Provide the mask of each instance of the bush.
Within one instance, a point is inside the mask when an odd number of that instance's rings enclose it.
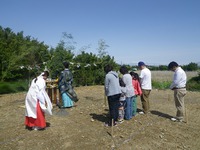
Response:
[[[12,86],[10,84],[6,83],[1,83],[0,86],[0,94],[5,94],[12,93],[16,92]]]
[[[191,78],[187,83],[187,89],[191,91],[200,91],[200,72],[199,75],[196,77]]]
[[[165,89],[169,89],[171,82],[169,81],[158,81],[152,80],[152,87],[155,89],[161,89],[161,90]]]
[[[28,90],[28,83],[25,81],[20,81],[16,82],[0,82],[0,94],[6,94],[19,92]]]
[[[199,76],[193,77],[187,81],[186,88],[187,90],[192,91],[200,91],[200,73],[197,75]],[[172,81],[162,81],[152,80],[152,85],[154,89],[169,89],[170,86]]]

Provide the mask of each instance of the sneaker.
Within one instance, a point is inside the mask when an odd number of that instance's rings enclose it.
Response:
[[[184,122],[183,119],[179,119],[178,121],[180,122]]]
[[[171,121],[178,122],[183,122],[183,119],[171,118]]]
[[[109,127],[107,126],[112,126],[111,122],[106,122],[108,123],[104,123],[104,126]],[[113,126],[117,126],[117,123],[115,122],[114,121]]]
[[[142,111],[138,113],[141,114],[141,115],[145,113]]]
[[[38,129],[38,127],[32,127],[32,131],[33,130],[37,131]]]
[[[124,122],[124,120],[122,119],[120,119],[116,122],[120,124]]]
[[[174,122],[178,120],[175,118],[171,118],[171,121],[175,121]]]
[[[45,130],[45,128],[36,127],[32,127],[32,130],[39,131]]]
[[[134,117],[138,115],[138,113],[134,114],[132,116]]]

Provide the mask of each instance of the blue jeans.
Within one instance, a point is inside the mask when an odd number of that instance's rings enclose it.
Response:
[[[135,116],[137,112],[137,96],[135,96],[137,95],[133,96],[133,108],[132,115]]]
[[[119,103],[119,99],[121,94],[115,94],[117,95],[109,96],[108,95],[108,99],[109,111],[111,121],[113,118],[115,122],[116,120],[117,122],[118,116]]]
[[[132,118],[133,106],[133,97],[128,97],[126,98],[125,109],[125,114],[124,118],[127,120],[130,120]]]

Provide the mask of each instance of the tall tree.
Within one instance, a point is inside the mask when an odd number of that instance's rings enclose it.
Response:
[[[71,62],[74,56],[74,54],[73,52],[75,48],[76,47],[72,45],[73,43],[69,42],[73,39],[72,35],[69,35],[65,33],[63,33],[63,35],[65,38],[65,40],[61,40],[58,44],[55,49],[53,48],[51,48],[50,55],[51,55],[51,59],[47,62],[48,66],[49,70],[50,69],[52,79],[53,78],[57,78],[57,77],[61,71],[62,69],[63,71],[63,67],[62,63],[65,61],[67,61]],[[70,40],[67,40],[68,39]],[[68,41],[65,41],[66,40]]]
[[[1,71],[0,78],[1,76],[1,81],[6,80],[14,80],[19,78],[23,78],[30,72],[29,68],[37,68],[37,70],[41,69],[42,71],[43,67],[42,65],[44,61],[48,60],[49,54],[48,50],[48,46],[43,43],[44,42],[39,42],[35,39],[31,39],[31,37],[30,36],[26,37],[23,36],[23,32],[20,32],[16,34],[9,28],[7,28],[3,29],[1,26],[0,31],[0,50],[1,48],[0,54],[1,64],[0,62],[1,67]],[[33,73],[36,70],[32,70]]]
[[[107,55],[107,51],[105,50],[110,46],[106,44],[105,40],[101,39],[98,41],[98,49],[97,47],[98,53],[98,57],[101,58],[102,58]]]

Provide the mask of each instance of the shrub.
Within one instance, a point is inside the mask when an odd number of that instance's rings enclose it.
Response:
[[[0,94],[6,94],[19,92],[28,90],[28,83],[25,81],[19,81],[17,82],[1,82],[0,85]]]
[[[200,74],[199,72],[198,76],[191,78],[187,83],[187,89],[193,91],[200,91]]]
[[[14,88],[12,87],[13,86],[7,83],[1,83],[0,86],[0,94],[3,94],[12,93],[16,92]]]
[[[169,81],[158,81],[152,80],[152,87],[155,89],[163,89],[161,90],[165,89],[169,89],[171,82]]]

